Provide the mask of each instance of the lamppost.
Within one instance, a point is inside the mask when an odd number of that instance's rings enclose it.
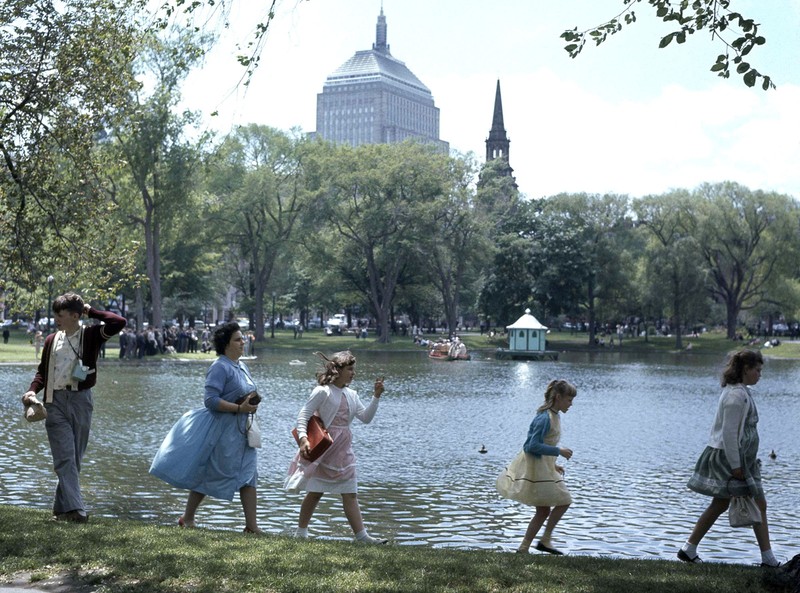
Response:
[[[275,322],[275,307],[276,293],[274,290],[272,293],[272,303],[271,328],[271,337],[273,340],[275,336],[274,332]]]
[[[48,298],[47,321],[47,333],[50,334],[51,324],[51,318],[52,296],[52,289],[54,281],[54,277],[50,274],[47,279],[48,289]]]

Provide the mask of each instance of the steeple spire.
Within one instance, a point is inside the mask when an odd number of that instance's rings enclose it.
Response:
[[[500,83],[499,78],[497,82],[493,116],[492,125],[489,138],[491,140],[506,140],[506,132],[504,125]]]
[[[373,50],[383,53],[389,54],[389,46],[387,43],[387,28],[386,19],[383,12],[383,6],[381,2],[381,10],[377,20],[376,31],[376,41],[373,45]]]
[[[492,126],[486,144],[487,149],[486,158],[486,162],[499,158],[505,158],[508,164],[509,156],[510,139],[508,139],[504,125],[500,83],[498,78],[496,89]],[[509,171],[512,171],[509,165]]]

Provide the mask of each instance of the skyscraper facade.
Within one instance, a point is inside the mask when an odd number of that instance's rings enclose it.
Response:
[[[439,139],[439,113],[430,90],[411,72],[405,64],[391,55],[387,39],[386,19],[381,8],[376,27],[376,40],[371,50],[358,51],[326,79],[322,92],[317,97],[316,135],[337,143],[346,143],[354,146],[369,143],[395,143],[411,138],[434,144],[442,151],[449,151],[449,144]]]

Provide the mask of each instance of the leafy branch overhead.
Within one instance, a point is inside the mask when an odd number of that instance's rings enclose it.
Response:
[[[181,16],[186,19],[184,27],[197,33],[202,32],[207,33],[214,28],[219,33],[221,29],[228,29],[230,25],[230,13],[236,0],[164,0],[163,4],[158,8],[153,25],[156,30],[166,30]],[[237,43],[236,61],[245,68],[241,81],[247,87],[258,65],[270,25],[275,16],[276,0],[268,0],[269,7],[255,23],[244,44]]]
[[[726,52],[719,55],[710,70],[722,78],[729,78],[733,68],[747,86],[754,87],[760,78],[763,91],[776,88],[770,77],[761,73],[745,60],[753,49],[766,43],[766,39],[758,33],[759,25],[753,20],[731,10],[730,6],[734,0],[682,0],[678,1],[660,0],[646,0],[655,9],[657,17],[676,26],[676,30],[661,38],[659,47],[664,48],[674,41],[679,44],[685,43],[688,36],[703,30],[710,31],[712,39],[722,42]],[[624,25],[632,25],[637,19],[633,5],[643,0],[623,0],[625,7],[618,15],[601,25],[579,32],[577,28],[564,31],[561,36],[566,42],[565,49],[573,59],[579,55],[588,39],[599,45],[606,41],[608,37],[620,31]]]

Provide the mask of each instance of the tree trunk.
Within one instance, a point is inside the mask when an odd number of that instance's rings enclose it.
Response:
[[[681,315],[681,303],[679,295],[680,293],[680,280],[677,275],[673,277],[674,293],[673,312],[674,324],[676,327],[676,340],[675,344],[676,350],[682,350],[682,339],[681,326],[682,322]]]
[[[736,339],[736,331],[739,309],[735,301],[731,296],[726,301],[726,319],[727,335],[728,339]]]
[[[143,192],[145,208],[144,228],[146,252],[146,270],[148,278],[151,298],[152,326],[153,330],[159,330],[163,327],[162,318],[162,300],[160,270],[160,237],[159,226],[154,216],[154,203],[146,189]]]
[[[596,336],[595,325],[595,308],[594,303],[595,299],[594,288],[594,281],[593,277],[588,278],[587,302],[587,306],[589,329],[588,327],[589,341],[589,347],[595,347],[595,340]]]
[[[385,271],[382,280],[372,252],[367,248],[366,253],[369,288],[370,292],[369,296],[376,314],[380,334],[377,341],[381,343],[389,343],[391,339],[389,326],[390,322],[390,311],[400,267],[399,262],[394,262],[392,268]]]

